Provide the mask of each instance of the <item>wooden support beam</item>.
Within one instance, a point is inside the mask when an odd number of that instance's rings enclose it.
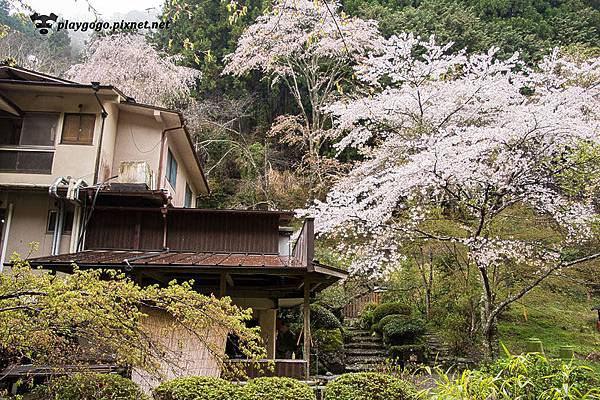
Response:
[[[226,274],[226,280],[229,285],[229,286],[234,287],[235,285],[233,279],[230,274]]]
[[[303,351],[304,359],[306,362],[306,377],[307,381],[310,373],[310,345],[311,341],[310,322],[310,283],[306,277],[305,279],[304,289],[303,312],[303,328],[304,336]]]

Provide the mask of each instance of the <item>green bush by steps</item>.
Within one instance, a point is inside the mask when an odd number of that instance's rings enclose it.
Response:
[[[311,326],[315,329],[338,329],[342,327],[340,320],[330,311],[326,308],[318,304],[310,304],[311,320]]]
[[[129,379],[113,374],[77,373],[69,376],[65,376],[53,379],[47,384],[38,388],[35,390],[36,398],[42,399],[63,400],[143,400],[148,399],[141,390],[139,386]]]
[[[385,303],[378,306],[374,309],[372,317],[372,322],[373,326],[379,323],[382,318],[388,315],[397,314],[407,315],[410,314],[410,308],[404,304],[399,302],[394,302],[390,303]]]
[[[411,400],[418,399],[415,390],[407,383],[391,375],[374,372],[361,372],[345,374],[337,378],[328,384],[325,389],[325,400]]]
[[[223,379],[211,377],[184,377],[165,382],[154,390],[154,400],[261,400],[265,399],[276,400],[316,400],[314,392],[309,386],[295,379],[280,377],[266,377],[251,379],[245,386],[239,386]]]
[[[221,378],[198,376],[177,378],[163,383],[154,390],[154,399],[159,400],[211,400],[215,399],[222,400],[236,400],[242,398],[242,389],[241,387]]]
[[[394,345],[409,344],[414,343],[422,336],[425,331],[424,325],[420,320],[414,319],[393,319],[384,326],[382,330],[384,341],[387,344]]]
[[[263,400],[267,399],[272,400],[316,400],[316,396],[312,388],[305,384],[295,379],[282,377],[264,377],[252,379],[243,387],[243,396],[239,399],[248,400]]]

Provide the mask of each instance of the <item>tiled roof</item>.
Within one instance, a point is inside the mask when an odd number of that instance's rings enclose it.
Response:
[[[260,254],[208,252],[162,251],[109,250],[86,250],[82,252],[35,258],[28,261],[35,265],[68,264],[75,263],[82,266],[91,265],[114,265],[119,264],[142,265],[165,266],[229,267],[250,267],[281,268],[286,267],[301,268],[302,266],[297,258],[270,254]]]

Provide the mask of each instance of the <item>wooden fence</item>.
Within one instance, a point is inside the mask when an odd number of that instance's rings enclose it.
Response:
[[[345,318],[359,318],[366,304],[371,303],[380,303],[381,297],[381,292],[372,292],[361,296],[354,299],[348,304],[343,308],[343,314]]]

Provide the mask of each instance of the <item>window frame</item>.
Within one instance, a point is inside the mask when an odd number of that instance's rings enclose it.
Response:
[[[177,160],[172,152],[170,148],[168,148],[167,160],[167,164],[165,172],[166,179],[174,190],[176,190],[177,175],[178,169],[178,164]]]
[[[68,234],[72,233],[72,230],[74,222],[74,211],[70,210],[65,210],[63,216],[63,229],[61,234]],[[55,214],[55,223],[58,216],[58,209],[48,209],[46,228],[46,234],[54,234],[55,230],[54,229],[55,224],[51,227],[50,223],[51,221],[51,215]],[[69,218],[69,214],[71,214],[71,223],[67,230],[66,228]]]
[[[68,145],[72,145],[93,146],[94,144],[94,138],[96,125],[96,121],[97,115],[94,113],[64,113],[63,118],[61,132],[60,144]],[[64,136],[66,125],[66,121],[68,116],[93,116],[94,118],[93,126],[92,128],[91,139],[89,143],[85,142],[81,142],[77,141],[78,142],[66,141],[64,140]]]

